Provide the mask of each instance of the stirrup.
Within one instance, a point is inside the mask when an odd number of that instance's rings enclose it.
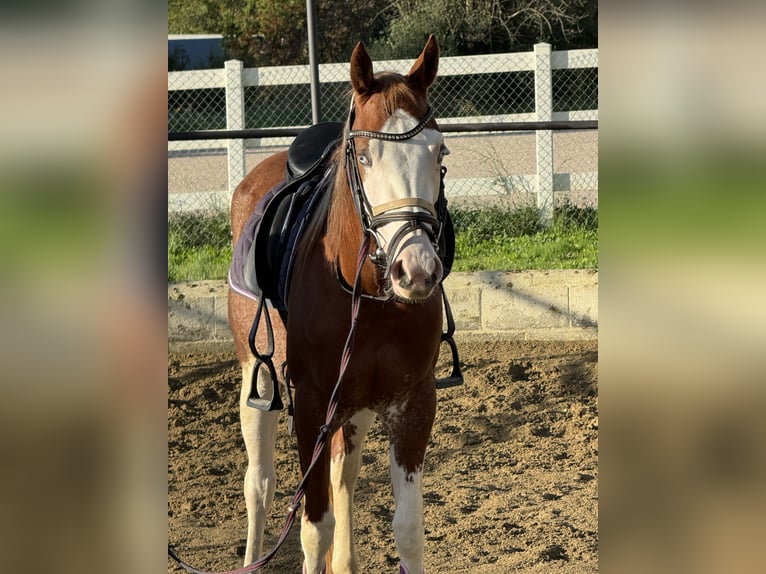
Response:
[[[279,381],[272,359],[274,351],[274,340],[272,324],[268,310],[265,314],[267,338],[267,349],[265,353],[259,353],[255,344],[255,340],[262,312],[266,304],[266,298],[261,296],[258,309],[253,322],[248,338],[250,349],[257,360],[252,373],[250,394],[246,400],[248,406],[267,412],[282,410],[284,406],[280,396]],[[262,366],[267,367],[272,383],[272,395],[271,399],[263,398],[259,395],[257,382],[258,374]]]
[[[284,406],[280,394],[279,384],[273,364],[273,362],[269,359],[265,361],[258,359],[254,367],[252,376],[250,393],[246,401],[246,405],[266,412],[283,410]],[[266,366],[272,381],[273,392],[271,399],[263,398],[258,394],[257,383],[258,374],[262,366]]]
[[[445,342],[450,346],[452,361],[452,371],[450,375],[446,377],[436,379],[436,388],[441,389],[464,384],[464,378],[459,363],[458,349],[453,337],[455,330],[455,325],[450,306],[444,289],[442,285],[442,296],[445,313],[447,321],[447,330],[441,334],[441,342]]]
[[[451,351],[453,366],[451,374],[446,377],[436,379],[436,388],[439,389],[462,385],[464,382],[463,374],[460,368],[457,346],[453,338],[450,335],[450,337],[443,339],[442,342],[446,342],[449,346]]]

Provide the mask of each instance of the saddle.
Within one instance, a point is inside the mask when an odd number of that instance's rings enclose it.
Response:
[[[261,210],[260,219],[256,226],[253,241],[244,267],[244,281],[251,291],[270,300],[275,308],[286,318],[286,298],[295,247],[313,211],[313,207],[327,188],[319,185],[325,174],[326,161],[339,143],[344,124],[337,122],[328,122],[309,127],[298,135],[288,150],[284,182],[269,192],[258,206]]]

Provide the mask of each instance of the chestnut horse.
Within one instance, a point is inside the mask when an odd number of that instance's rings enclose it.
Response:
[[[358,283],[363,293],[358,309],[354,349],[343,378],[336,410],[328,430],[333,438],[318,458],[306,483],[301,529],[304,569],[308,574],[358,572],[353,530],[354,485],[361,467],[363,441],[376,415],[390,439],[390,469],[396,508],[392,524],[402,572],[420,574],[424,571],[423,463],[436,408],[434,369],[439,350],[442,321],[441,282],[445,271],[434,244],[442,226],[435,206],[440,195],[442,157],[447,151],[427,101],[427,91],[437,75],[439,48],[433,35],[406,76],[389,72],[374,74],[371,59],[360,42],[351,56],[352,109],[341,143],[330,161],[335,163],[334,182],[315,207],[315,215],[298,247],[286,302],[286,326],[273,308],[268,311],[273,317],[276,365],[286,360],[295,392],[294,417],[302,473],[310,466],[330,398],[339,375],[341,357],[351,325],[352,296],[347,287]],[[248,458],[244,489],[248,514],[248,533],[244,563],[249,565],[262,551],[264,526],[275,492],[274,448],[278,414],[248,406],[255,363],[247,338],[258,303],[229,289],[229,318],[242,370],[241,422]],[[286,151],[259,163],[233,192],[231,219],[235,244],[260,198],[284,178]],[[274,387],[267,369],[258,369],[255,378],[259,396],[269,396]],[[367,257],[357,257],[366,235],[372,237]],[[259,332],[258,345],[266,344]]]

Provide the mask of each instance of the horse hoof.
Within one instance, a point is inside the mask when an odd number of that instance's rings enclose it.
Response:
[[[402,565],[404,564],[400,564],[399,574],[410,574],[408,570]],[[425,570],[423,570],[423,574],[425,574]]]

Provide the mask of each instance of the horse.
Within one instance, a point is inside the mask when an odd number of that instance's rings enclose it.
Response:
[[[294,401],[294,422],[302,474],[315,464],[306,485],[300,537],[304,558],[302,571],[308,574],[358,572],[358,562],[354,546],[353,517],[354,485],[361,468],[363,441],[377,415],[390,441],[390,471],[396,507],[392,525],[401,573],[419,574],[424,571],[423,463],[436,409],[434,371],[439,351],[443,316],[441,284],[445,269],[435,244],[442,224],[436,205],[442,191],[442,159],[448,152],[428,102],[428,90],[438,74],[439,46],[432,34],[406,76],[391,72],[374,73],[370,57],[361,41],[354,49],[350,60],[351,108],[340,144],[329,159],[333,169],[328,188],[315,207],[315,213],[297,247],[284,316],[271,307],[265,310],[272,317],[274,361],[287,364]],[[262,552],[265,522],[275,494],[274,454],[278,412],[249,407],[248,400],[256,390],[262,397],[278,390],[273,369],[260,369],[247,339],[258,303],[229,289],[228,313],[242,374],[240,421],[248,458],[244,484],[248,523],[244,565],[251,564]],[[231,206],[231,225],[235,244],[259,200],[284,178],[287,153],[282,151],[258,163],[234,191]],[[352,319],[353,285],[360,290],[353,351],[348,359],[332,422],[326,426],[325,410],[332,396]],[[314,457],[315,440],[323,430],[331,437],[327,448]],[[263,346],[266,335],[259,331],[255,341]]]

